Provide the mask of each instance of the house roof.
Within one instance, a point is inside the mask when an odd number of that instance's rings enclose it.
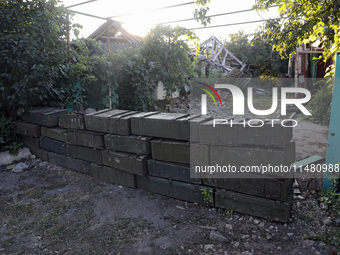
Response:
[[[121,26],[122,24],[116,21],[109,19],[108,20],[108,21],[104,23],[100,26],[92,33],[87,38],[91,38],[97,41],[102,41],[103,43],[107,43],[108,31],[108,26],[109,28],[110,46],[113,42],[113,44],[129,44],[129,46],[136,45],[140,42],[141,38],[137,36],[133,35],[129,33]],[[120,46],[116,48],[119,48],[123,46]]]

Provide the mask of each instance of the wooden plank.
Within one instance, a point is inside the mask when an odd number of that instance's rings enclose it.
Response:
[[[151,143],[152,158],[159,160],[177,163],[188,164],[190,164],[190,144],[191,143],[183,141],[171,140],[157,139],[159,140],[152,140]]]
[[[68,132],[68,142],[71,144],[81,146],[89,147],[99,149],[103,149],[105,148],[104,139],[104,133],[99,133],[90,131],[69,129]]]
[[[188,114],[171,113],[159,113],[155,114],[153,113],[150,115],[143,116],[139,115],[133,116],[131,120],[132,126],[132,133],[136,135],[143,135],[162,138],[167,138],[171,139],[184,140],[188,141],[190,138],[190,128]],[[185,121],[180,119],[185,118]]]
[[[41,130],[41,135],[46,137],[51,138],[55,140],[61,141],[66,143],[67,141],[68,143],[68,136],[67,131],[66,129],[55,127],[57,128],[51,128],[43,127],[42,125]]]
[[[103,165],[104,165],[117,169],[132,173],[132,174],[143,175],[147,174],[147,160],[149,159],[150,155],[141,155],[139,156],[135,154],[131,154],[120,152],[115,152],[107,150],[103,150],[102,153]]]
[[[267,146],[284,147],[288,145],[292,138],[293,127],[283,127],[280,122],[265,121],[262,127],[250,127],[247,121],[243,120],[229,120],[228,124],[217,124],[220,123],[227,123],[223,120],[215,123],[215,128],[212,120],[201,124],[199,128],[199,143],[207,145],[230,145],[234,146],[245,145],[254,145]],[[262,123],[257,124],[253,121],[250,125],[262,125]],[[229,124],[233,121],[232,125]],[[286,125],[290,125],[287,122]]]
[[[112,168],[106,166],[102,166],[95,164],[91,163],[91,175],[96,178],[113,183],[120,185],[121,185],[132,188],[136,188],[137,186],[137,182],[136,175],[120,170]]]
[[[73,145],[69,145],[70,156],[73,158],[81,159],[87,161],[98,164],[102,165],[102,155],[101,150],[96,149],[92,148],[79,146]]]
[[[90,174],[90,162],[83,160],[76,159],[58,154],[53,152],[49,152],[48,154],[49,158],[49,162],[69,169],[74,170],[78,172],[86,174]]]
[[[40,140],[40,144],[41,148],[46,150],[61,154],[67,156],[69,155],[69,151],[68,146],[65,142],[63,142],[46,137],[41,137]]]
[[[63,128],[70,129],[85,129],[85,123],[84,116],[82,115],[71,114],[68,114],[60,116],[59,121],[59,126]]]
[[[108,134],[104,136],[105,145],[106,149],[117,151],[133,153],[140,155],[145,154],[150,154],[151,152],[151,137],[139,136],[132,135],[130,136],[124,136],[118,135]]]
[[[218,207],[223,208],[229,211],[233,210],[233,211],[242,213],[263,218],[272,221],[287,222],[289,219],[292,201],[286,201],[286,202],[271,200],[267,199],[239,193],[225,190],[221,189],[217,189],[215,193],[215,206]]]
[[[152,159],[148,159],[148,169],[149,175],[174,180],[180,181],[197,184],[201,184],[202,182],[200,178],[190,178],[190,166],[181,164],[171,163],[164,162]]]
[[[13,122],[14,128],[14,133],[17,134],[23,135],[25,136],[40,137],[40,127],[41,126],[28,123],[22,122]]]
[[[24,141],[25,144],[29,149],[32,154],[45,161],[48,161],[48,151],[41,149],[38,148],[30,143],[26,141]]]
[[[48,127],[52,127],[60,125],[59,124],[59,117],[68,113],[68,109],[50,108],[34,108],[36,109],[29,110],[24,114],[23,119],[25,121],[36,124]]]

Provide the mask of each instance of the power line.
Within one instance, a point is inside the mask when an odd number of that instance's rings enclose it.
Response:
[[[245,9],[247,10],[243,10],[231,12],[218,14],[206,16],[209,17],[214,17],[228,15],[233,14],[246,12],[250,11],[254,11],[254,9]],[[156,25],[165,24],[181,22],[193,20],[195,20],[195,18],[189,18],[187,19],[179,20],[167,22],[165,22],[154,24]],[[271,6],[268,8],[278,7],[278,5],[273,5],[275,6]]]
[[[193,0],[192,2],[188,2],[180,4],[174,5],[163,7],[158,8],[144,11],[137,12],[126,14],[119,15],[108,17],[109,18],[115,18],[119,17],[132,15],[142,13],[155,11],[160,10],[171,8],[187,5],[193,4],[195,3]]]
[[[236,25],[245,24],[254,23],[267,21],[272,20],[274,19],[265,19],[267,20],[262,20],[250,21],[246,22],[234,23],[219,25],[211,26],[203,27],[193,28],[189,28],[189,30],[196,30],[201,29],[214,28],[219,27],[232,26]]]
[[[74,7],[85,4],[92,2],[99,1],[97,0],[90,0],[88,1],[87,1],[76,4],[65,7],[65,8],[69,8]]]

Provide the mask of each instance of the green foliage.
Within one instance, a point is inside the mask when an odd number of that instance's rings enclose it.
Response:
[[[257,0],[254,8],[258,10],[268,10],[268,7],[275,5],[279,5],[279,18],[267,22],[266,27],[269,37],[273,43],[273,48],[279,52],[281,56],[288,57],[296,51],[296,47],[304,43],[319,41],[325,51],[323,54],[326,59],[332,56],[335,52],[339,51],[340,41],[340,28],[340,8],[339,1],[335,0],[323,0],[319,1],[309,0],[298,0],[294,1],[286,0]]]
[[[213,192],[212,190],[202,189],[201,188],[201,193],[203,196],[203,201],[205,205],[206,206],[208,207],[210,203],[212,194]]]
[[[308,104],[307,107],[311,112],[312,116],[306,116],[307,119],[311,119],[313,122],[324,125],[329,125],[330,119],[333,90],[332,82],[331,78],[327,80],[322,80],[315,83],[321,87],[321,89],[317,91],[317,92],[312,99]]]
[[[257,69],[251,74],[255,77],[279,77],[283,73],[287,73],[288,65],[288,60],[282,60],[277,52],[273,51],[270,41],[266,34],[264,30],[258,29],[251,40],[247,34],[242,30],[230,35],[230,41],[224,41],[224,44],[228,50],[232,52],[234,55],[245,63],[250,64]]]
[[[340,214],[340,193],[338,193],[338,179],[336,178],[331,178],[330,181],[330,189],[326,191],[326,190],[321,191],[319,200],[325,204],[330,208],[332,214],[336,216],[339,216]]]
[[[43,0],[18,0],[16,1],[0,1],[0,8],[0,105],[10,116],[14,120],[24,112],[28,107],[45,105],[54,106],[64,106],[74,91],[74,84],[81,79],[82,71],[78,64],[70,66],[67,64],[69,58],[76,55],[75,51],[69,51],[66,44],[66,31],[68,11],[62,7],[56,5],[60,2],[56,0],[49,1]]]
[[[23,143],[21,139],[15,136],[13,132],[13,127],[12,118],[8,116],[5,112],[1,110],[0,113],[0,151],[8,149],[10,154],[17,154],[19,148],[23,147]]]
[[[211,20],[211,19],[208,15],[207,17],[207,13],[209,9],[210,8],[205,5],[211,1],[209,0],[196,0],[195,3],[200,7],[199,9],[195,9],[194,14],[194,19],[198,22],[200,21],[202,25],[204,25],[205,28],[207,24],[210,24]]]
[[[144,39],[140,47],[140,52],[148,64],[150,62],[149,75],[150,79],[157,84],[160,80],[163,82],[167,97],[170,97],[175,91],[179,91],[184,84],[188,79],[188,77],[194,75],[194,62],[191,61],[188,55],[190,50],[188,43],[196,40],[197,38],[193,32],[185,28],[179,27],[172,28],[171,26],[156,26]]]

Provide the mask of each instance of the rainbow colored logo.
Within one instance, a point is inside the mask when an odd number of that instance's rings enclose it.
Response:
[[[209,85],[201,82],[196,82],[203,85],[210,89],[217,97],[218,98],[221,105],[222,107],[222,102],[220,97],[219,95],[215,89]],[[199,87],[201,88],[200,89],[207,93],[213,100],[216,106],[217,106],[217,103],[211,92],[204,88]]]

